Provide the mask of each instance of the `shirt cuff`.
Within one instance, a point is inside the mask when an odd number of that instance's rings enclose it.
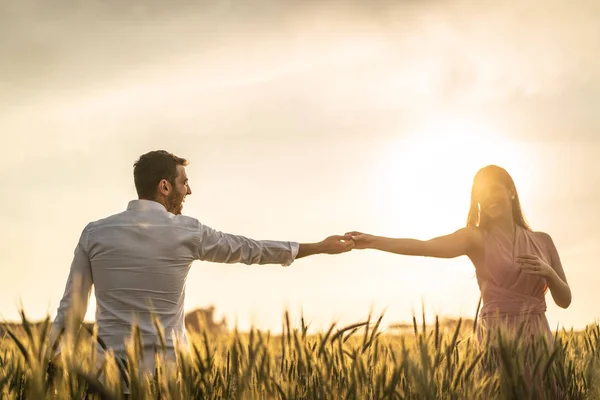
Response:
[[[291,265],[295,260],[298,254],[299,250],[299,243],[295,242],[288,242],[290,243],[291,253],[291,257],[289,261],[283,264],[281,265],[285,267],[286,267]]]

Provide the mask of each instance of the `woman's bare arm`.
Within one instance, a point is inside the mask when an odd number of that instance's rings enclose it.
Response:
[[[556,274],[545,278],[550,290],[552,297],[557,305],[562,308],[567,308],[570,304],[572,300],[572,295],[566,277],[558,251],[550,235],[543,233],[543,237],[548,247],[549,253],[550,251],[551,261],[550,265]]]
[[[365,234],[358,232],[349,232],[355,243],[355,249],[373,249],[403,255],[420,256],[442,258],[453,258],[468,254],[472,251],[477,239],[477,233],[474,228],[462,228],[450,234],[433,238],[428,240],[422,240],[407,238],[392,238]]]

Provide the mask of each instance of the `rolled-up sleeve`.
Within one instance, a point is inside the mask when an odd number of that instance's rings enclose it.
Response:
[[[287,266],[291,265],[297,256],[299,249],[299,244],[295,242],[266,240],[255,240],[243,236],[230,234],[221,232],[204,225],[199,224],[196,238],[197,252],[196,256],[198,260],[222,263],[267,264],[279,264],[283,266]]]

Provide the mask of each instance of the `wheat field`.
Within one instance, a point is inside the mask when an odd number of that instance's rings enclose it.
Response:
[[[157,399],[497,399],[600,399],[600,323],[591,324],[582,331],[556,331],[554,346],[548,346],[545,340],[525,340],[522,334],[515,340],[504,339],[501,332],[495,340],[476,341],[471,327],[460,324],[449,332],[438,321],[430,327],[413,317],[414,330],[413,334],[391,335],[379,329],[383,315],[343,327],[332,326],[325,332],[310,335],[303,319],[294,324],[286,313],[283,319],[283,334],[274,335],[254,329],[247,333],[232,332],[226,335],[214,336],[204,331],[190,335],[191,353],[178,348],[176,362],[171,369],[161,358],[160,350],[155,354],[157,369],[152,373],[140,373],[137,364],[142,350],[139,332],[134,325],[126,360],[116,360],[111,351],[101,363],[95,350],[99,341],[95,329],[79,329],[77,334],[63,337],[76,351],[63,350],[60,358],[54,358],[56,349],[47,345],[50,317],[40,324],[33,325],[22,311],[22,327],[10,329],[0,342],[0,391],[3,399],[113,399],[132,398]],[[164,344],[164,334],[156,322],[160,343]]]

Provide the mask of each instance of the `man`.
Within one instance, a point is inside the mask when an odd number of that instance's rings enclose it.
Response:
[[[181,215],[186,196],[192,194],[185,168],[187,161],[163,150],[143,154],[134,165],[134,180],[139,199],[131,201],[125,211],[86,225],[75,251],[65,290],[54,321],[50,341],[54,342],[61,330],[66,327],[68,313],[76,325],[84,318],[93,284],[97,303],[96,318],[99,337],[120,357],[125,357],[125,344],[134,322],[138,323],[144,347],[144,359],[152,362],[147,367],[152,368],[155,347],[158,343],[157,334],[151,316],[156,315],[164,329],[168,356],[174,358],[174,336],[184,344],[188,343],[184,325],[184,303],[186,278],[193,260],[200,260],[222,263],[273,264],[289,265],[296,259],[316,254],[336,254],[352,250],[353,242],[349,236],[331,236],[320,242],[303,244],[284,241],[258,241],[241,236],[223,233],[204,225],[194,218]]]

